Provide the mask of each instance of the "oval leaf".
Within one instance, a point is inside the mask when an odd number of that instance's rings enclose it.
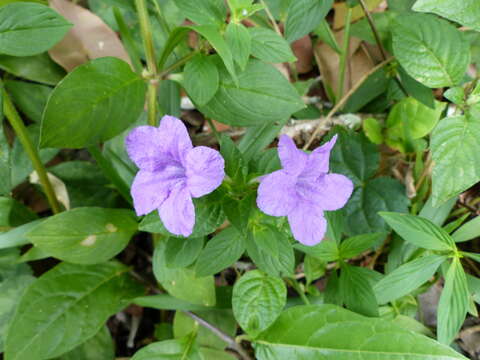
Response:
[[[184,71],[184,86],[191,99],[199,105],[203,105],[210,101],[218,89],[219,83],[219,77],[217,68],[211,57],[199,54],[186,64]]]

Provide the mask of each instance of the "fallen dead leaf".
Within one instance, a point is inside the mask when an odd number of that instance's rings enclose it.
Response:
[[[63,204],[66,210],[70,210],[70,201],[67,189],[65,184],[62,180],[50,173],[47,173],[48,178],[53,188],[56,195],[58,201]],[[30,175],[29,178],[30,183],[35,184],[40,184],[40,180],[37,172],[33,171]]]
[[[129,57],[123,45],[115,32],[104,23],[98,16],[86,9],[71,2],[64,0],[50,0],[50,6],[54,9],[74,25],[61,42],[52,48],[49,52],[52,59],[68,71],[72,71],[76,67],[92,59],[109,56],[120,58],[131,65]]]
[[[345,2],[340,3],[334,3],[334,10],[335,12],[334,16],[333,29],[342,29],[345,25],[345,15],[347,11],[347,7]],[[362,18],[365,16],[363,10],[359,4],[353,8],[352,13],[352,22],[353,22]],[[366,5],[368,10],[372,11],[381,5],[383,6],[384,0],[365,0]]]
[[[296,63],[295,63],[298,74],[304,74],[310,72],[313,68],[313,47],[311,38],[307,34],[307,36],[301,38],[297,40],[292,43],[292,50],[294,54],[298,59]]]

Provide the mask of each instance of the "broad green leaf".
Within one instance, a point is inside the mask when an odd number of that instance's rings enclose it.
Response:
[[[210,330],[202,326],[189,316],[178,310],[175,314],[173,322],[173,331],[175,338],[181,338],[188,335],[194,328],[198,327],[196,343],[200,346],[219,349],[224,349],[228,344],[218,337],[219,336]],[[237,325],[231,309],[225,309],[223,310],[211,310],[195,311],[195,315],[197,315],[201,318],[230,336],[234,338],[236,331]]]
[[[143,291],[125,274],[129,271],[127,267],[116,262],[110,262],[101,264],[85,266],[65,263],[61,263],[37,279],[27,290],[21,298],[9,329],[6,341],[5,354],[5,360],[30,360],[33,353],[37,359],[54,358],[76,347],[97,333],[109,317],[128,305],[130,299],[138,295]]]
[[[65,71],[61,67],[51,60],[47,53],[42,54],[29,57],[17,57],[5,55],[0,55],[0,68],[16,76],[30,80],[51,85],[57,84],[65,75]]]
[[[181,26],[177,26],[171,31],[169,36],[167,40],[159,57],[158,66],[159,69],[163,70],[166,63],[169,57],[174,50],[176,46],[180,44],[186,37],[190,30],[189,28]],[[189,0],[184,0],[187,1]]]
[[[395,18],[393,28],[393,49],[395,57],[408,74],[421,83],[429,87],[434,88],[457,85],[462,79],[470,61],[469,45],[465,36],[452,25],[447,22],[432,15],[422,14],[405,14]]]
[[[76,348],[60,357],[58,360],[95,360],[99,359],[106,360],[115,360],[115,350],[113,341],[109,330],[107,326],[104,326],[96,335],[85,342]]]
[[[224,210],[228,220],[239,231],[245,236],[248,234],[248,225],[250,218],[250,216],[254,210],[256,205],[256,192],[251,192],[242,198],[235,197],[231,197],[227,196],[224,202]]]
[[[189,0],[176,0],[175,4],[182,12],[185,16],[194,22],[200,25],[209,25],[216,24],[220,25],[225,22],[226,14],[226,9],[225,4],[223,0],[200,0],[193,2]]]
[[[348,360],[356,359],[360,360],[392,360],[400,358],[404,360],[450,360],[466,358],[452,349],[422,335],[401,328],[388,320],[367,318],[333,305],[311,305],[293,307],[283,312],[274,324],[257,338],[254,343],[257,360],[297,359]]]
[[[204,242],[204,237],[194,238],[174,238],[172,237],[167,240],[166,244],[165,255],[168,267],[175,268],[179,268],[186,267],[192,264],[197,258],[202,250]]]
[[[439,342],[449,345],[454,339],[465,320],[469,304],[469,299],[470,295],[467,282],[466,275],[458,258],[454,258],[445,276],[445,285],[440,298],[438,306],[438,313],[437,336]]]
[[[324,19],[320,23],[316,29],[314,30],[314,34],[318,36],[322,41],[330,46],[337,54],[341,54],[342,51],[332,30],[329,23]]]
[[[190,237],[201,237],[213,233],[225,220],[225,215],[222,206],[222,199],[223,199],[219,193],[213,193],[205,197],[194,199],[195,213],[195,225],[192,233]],[[139,225],[139,229],[146,232],[159,233],[166,236],[176,237],[176,236],[168,232],[161,221],[157,210],[144,217]]]
[[[168,294],[158,294],[156,295],[144,296],[133,299],[133,302],[138,305],[143,307],[147,307],[162,310],[171,310],[190,311],[194,311],[211,310],[213,307],[202,306],[204,305],[193,304],[187,301],[181,300],[172,296]],[[228,309],[232,306],[229,304]],[[215,308],[219,308],[216,305]]]
[[[0,53],[13,56],[30,56],[39,54],[48,50],[61,40],[72,26],[68,22],[52,9],[47,6],[39,4],[38,3],[13,3],[0,8]]]
[[[379,304],[384,304],[404,296],[410,293],[432,278],[438,268],[446,259],[446,257],[437,255],[427,255],[404,264],[394,270],[379,281],[374,287],[374,291]]]
[[[323,261],[327,262],[334,261],[338,260],[340,256],[338,247],[336,242],[331,240],[324,240],[317,245],[311,246],[307,246],[299,243],[294,245],[295,248],[300,250],[311,256]]]
[[[432,153],[432,157],[435,164],[433,169],[432,178],[432,185],[433,205],[436,206],[457,195],[476,183],[480,180],[480,163],[475,160],[480,150],[480,119],[475,119],[469,116],[455,116],[446,118],[441,121],[433,132],[430,145]]]
[[[161,115],[171,115],[179,118],[181,115],[181,89],[180,85],[176,82],[172,80],[167,80],[160,81],[160,83],[157,95],[157,99],[160,110]]]
[[[15,104],[21,112],[28,116],[28,118],[36,122],[40,122],[42,117],[43,112],[47,102],[48,97],[53,89],[44,85],[43,85],[13,80],[5,81],[5,87]]]
[[[199,105],[203,105],[210,101],[218,89],[219,83],[219,77],[217,68],[211,57],[202,54],[198,54],[186,64],[184,71],[184,86],[187,92],[194,102]]]
[[[212,275],[221,271],[230,266],[241,257],[245,250],[245,241],[243,235],[238,230],[231,226],[223,230],[206,243],[207,244],[198,257],[195,267],[196,276],[203,276]]]
[[[362,315],[375,317],[379,315],[377,301],[371,285],[360,267],[352,266],[346,263],[341,263],[341,274],[339,280],[339,284],[341,296],[347,308]]]
[[[273,123],[287,118],[292,114],[304,107],[303,102],[296,90],[281,73],[272,66],[257,60],[251,59],[247,65],[245,71],[238,76],[238,87],[223,66],[219,65],[220,83],[220,88],[212,100],[200,109],[205,115],[227,124],[238,126],[254,126],[269,123],[268,128]],[[257,137],[261,135],[257,129]]]
[[[253,270],[246,273],[235,283],[233,291],[232,304],[234,315],[241,327],[250,335],[255,337],[262,331],[268,328],[280,314],[286,303],[287,290],[283,281],[278,278],[269,276],[257,270]]]
[[[105,262],[116,255],[125,248],[133,234],[137,229],[136,219],[132,211],[120,209],[112,209],[89,207],[91,208],[78,208],[52,216],[31,230],[26,236],[34,245],[50,255],[65,261],[80,264],[92,264]]]
[[[258,27],[254,27],[249,29],[252,41],[252,45],[251,52],[254,57],[267,62],[275,63],[292,62],[296,61],[296,58],[292,51],[288,42],[281,36],[274,31],[269,29]]]
[[[17,201],[12,198],[6,197],[0,197],[0,228],[7,228],[16,227],[32,221],[37,219],[38,217],[33,211],[21,203]]]
[[[469,27],[480,32],[480,25],[479,21],[480,17],[480,3],[475,0],[464,0],[460,1],[452,0],[417,0],[413,7],[414,11],[434,13],[448,19],[456,22],[464,26]]]
[[[285,25],[285,37],[288,42],[292,42],[306,35],[315,29],[324,18],[330,10],[333,4],[333,0],[297,0],[289,2],[291,3],[287,11],[287,19]]]
[[[141,349],[135,353],[131,360],[203,360],[203,358],[199,352],[197,347],[194,342],[196,338],[192,335],[190,335],[181,339],[169,340],[153,343]]]
[[[270,148],[261,152],[253,158],[250,164],[252,168],[251,171],[256,174],[261,175],[269,174],[282,168],[278,154],[278,150],[275,148]]]
[[[214,280],[213,276],[197,277],[194,270],[186,268],[170,268],[167,266],[165,250],[166,246],[165,241],[160,241],[155,248],[153,260],[153,268],[154,274],[158,282],[173,296],[192,303],[207,306],[214,306],[216,301]]]
[[[386,236],[386,233],[372,233],[370,234],[364,234],[356,236],[351,237],[346,239],[340,244],[339,251],[339,256],[344,259],[347,259],[358,255],[374,246],[380,240]]]
[[[222,135],[220,141],[220,152],[225,161],[225,173],[234,181],[238,183],[243,183],[248,172],[248,166],[246,161],[243,157],[238,147],[228,135]]]
[[[346,206],[344,210],[347,215],[346,221],[347,225],[345,232],[349,235],[357,235],[369,232],[381,232],[389,229],[384,220],[377,213],[383,211],[407,212],[409,203],[406,193],[404,185],[395,179],[386,177],[380,177],[368,181],[362,186],[355,189],[353,194]]]
[[[418,215],[425,218],[433,223],[438,226],[442,226],[445,221],[448,217],[452,209],[456,205],[457,198],[455,197],[449,200],[438,207],[434,207],[433,203],[431,195]]]
[[[378,120],[372,117],[370,118],[364,119],[363,124],[362,122],[362,127],[365,134],[371,142],[378,145],[383,143],[384,141],[383,129],[382,126]]]
[[[464,224],[457,230],[452,234],[452,236],[455,242],[462,242],[470,240],[480,236],[480,216],[478,216]],[[1,244],[1,239],[0,242]]]
[[[428,87],[419,82],[406,73],[404,69],[400,65],[398,68],[398,72],[403,85],[405,88],[408,94],[429,108],[434,109],[435,107],[435,99],[432,90]]]
[[[34,228],[44,221],[44,219],[38,219],[31,222],[24,224],[6,232],[0,234],[0,249],[4,249],[14,247],[21,246],[29,243],[29,241],[25,235]]]
[[[392,10],[396,12],[407,12],[411,11],[411,9],[416,0],[387,0],[389,10]]]
[[[252,45],[252,38],[251,34],[243,24],[239,23],[230,22],[227,26],[225,34],[225,39],[231,51],[234,55],[234,60],[242,70],[244,70],[248,62],[251,53]]]
[[[109,139],[120,133],[136,120],[143,109],[145,98],[145,85],[143,79],[130,70],[130,66],[122,60],[111,57],[97,59],[76,68],[54,89],[48,101],[42,120],[41,147],[57,147],[80,148],[95,144]]]
[[[456,249],[455,244],[453,240],[447,232],[430,221],[421,217],[408,214],[389,212],[381,212],[380,214],[385,220],[404,240],[422,248],[433,250],[446,251]]]
[[[200,349],[200,353],[202,354],[204,359],[226,360],[237,360],[238,358],[229,352],[213,349],[211,349],[207,347],[201,347]]]
[[[327,263],[306,253],[303,266],[307,283],[307,286],[317,279],[321,277],[326,273],[327,267]]]
[[[460,86],[456,86],[456,87],[449,88],[444,94],[443,96],[454,104],[461,105],[465,103],[465,90],[464,88]]]

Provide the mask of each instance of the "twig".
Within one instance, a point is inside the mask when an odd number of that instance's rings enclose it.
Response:
[[[185,314],[189,316],[196,321],[201,325],[208,329],[221,339],[227,343],[229,347],[237,352],[243,359],[247,360],[251,360],[251,358],[242,347],[242,346],[235,341],[235,339],[197,315],[189,311],[184,311]]]
[[[362,77],[340,100],[332,109],[325,118],[323,122],[319,123],[315,130],[310,137],[306,144],[304,145],[303,150],[307,150],[321,130],[325,124],[329,122],[335,113],[341,109],[353,93],[359,89],[360,87],[366,80],[369,76],[393,60],[393,57],[392,57],[385,60],[377,65],[366,73]]]

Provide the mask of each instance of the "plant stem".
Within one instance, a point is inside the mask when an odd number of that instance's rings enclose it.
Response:
[[[118,174],[117,170],[112,166],[111,162],[106,159],[100,149],[96,144],[87,148],[89,152],[95,160],[100,168],[104,174],[112,183],[117,189],[121,195],[128,203],[132,204],[132,200],[130,194],[129,187]]]
[[[10,98],[6,92],[0,88],[3,93],[3,103],[5,115],[15,132],[24,149],[31,161],[33,166],[39,177],[40,182],[42,185],[51,209],[54,214],[61,212],[61,208],[52,185],[48,177],[47,172],[41,160],[38,152],[31,140],[28,134],[27,129],[11,101]]]
[[[339,65],[340,71],[338,89],[338,98],[341,99],[343,95],[345,78],[347,60],[349,56],[350,40],[350,35],[352,12],[354,11],[349,6],[345,16],[345,27],[343,35],[343,43],[342,52],[340,56],[340,63]]]
[[[306,296],[305,293],[302,288],[298,281],[294,278],[288,278],[288,281],[289,283],[295,290],[299,295],[302,300],[305,304],[306,305],[310,305],[310,302]]]
[[[364,0],[359,0],[361,6],[366,17],[370,27],[374,35],[376,43],[380,50],[382,57],[384,61],[388,58],[385,48],[384,48],[380,38],[378,30],[375,24],[372,16],[366,5]],[[408,92],[407,92],[397,74],[394,78],[402,92],[403,92],[405,96],[409,96]]]
[[[187,55],[177,61],[163,70],[161,72],[157,78],[162,79],[171,72],[177,68],[181,66],[187,62],[196,55],[198,54],[198,51],[193,51]]]
[[[392,57],[378,64],[373,68],[371,69],[365,74],[362,77],[336,104],[330,111],[324,120],[318,124],[316,128],[304,146],[302,150],[307,150],[321,130],[323,126],[329,123],[334,114],[342,108],[348,100],[353,93],[359,89],[369,76],[387,64],[391,62],[394,58]]]
[[[227,343],[230,348],[236,351],[240,355],[242,359],[251,360],[251,358],[242,347],[241,345],[236,342],[234,338],[233,338],[205,320],[197,315],[189,311],[184,311],[184,313],[199,323],[199,324],[208,329],[221,339]]]
[[[279,35],[283,37],[283,35],[275,19],[270,11],[268,6],[265,2],[264,0],[260,0],[261,5],[263,5],[268,18],[269,18],[270,22],[271,22],[274,29]]]

